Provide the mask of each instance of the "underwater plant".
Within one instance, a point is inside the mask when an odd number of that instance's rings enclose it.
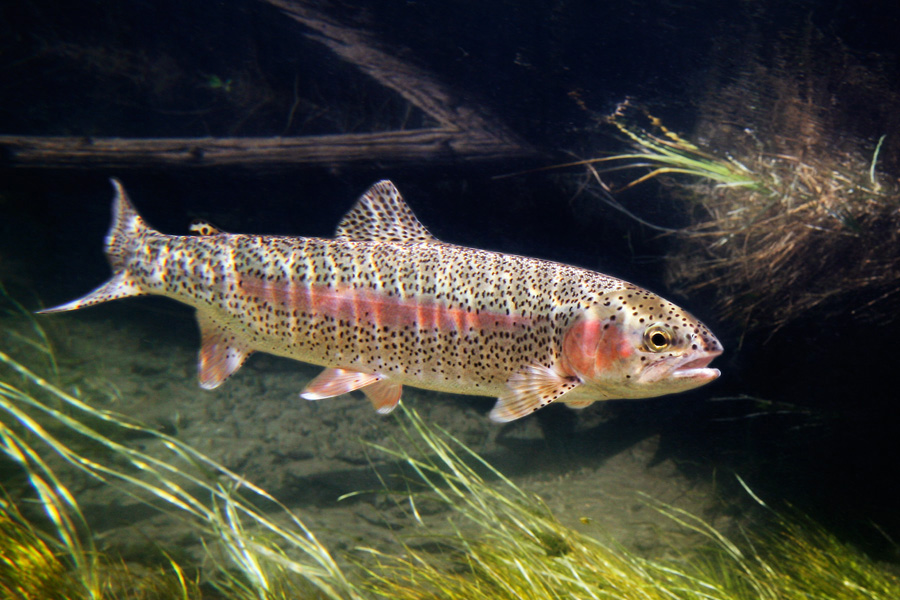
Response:
[[[648,559],[626,549],[614,541],[580,533],[562,524],[540,498],[523,490],[448,432],[426,424],[413,410],[403,410],[405,438],[393,447],[379,447],[380,451],[408,464],[417,477],[413,479],[423,498],[447,503],[455,534],[436,537],[424,533],[420,544],[405,543],[404,552],[397,556],[370,549],[376,563],[367,566],[364,587],[378,597],[407,600],[478,598],[529,599],[599,598],[628,600],[685,599],[729,600],[890,599],[900,592],[900,580],[810,519],[790,511],[772,511],[739,480],[767,514],[750,530],[741,530],[734,540],[685,510],[643,496],[641,502],[672,519],[704,541],[698,548],[680,549],[673,545],[665,559]],[[427,531],[428,522],[417,510],[417,492],[409,491],[402,499]],[[426,549],[440,547],[440,555]]]
[[[123,561],[114,559],[91,548],[87,555],[37,525],[32,517],[25,517],[7,496],[0,503],[0,598],[8,599],[63,600],[112,598],[134,600],[202,598],[198,582],[187,575],[175,560],[168,558],[168,565],[161,567],[143,567],[139,574]]]

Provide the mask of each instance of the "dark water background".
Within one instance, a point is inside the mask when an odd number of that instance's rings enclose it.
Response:
[[[47,305],[74,298],[108,278],[100,243],[108,225],[111,175],[121,178],[147,221],[166,233],[184,233],[191,218],[203,217],[231,231],[328,236],[355,198],[377,179],[392,178],[419,217],[437,237],[451,242],[551,259],[601,271],[638,283],[684,305],[710,325],[728,350],[716,363],[724,375],[714,385],[674,398],[613,404],[611,420],[599,428],[571,435],[576,414],[556,406],[537,413],[547,437],[585,454],[613,435],[626,445],[649,434],[662,434],[661,458],[676,457],[683,470],[701,479],[736,471],[766,500],[796,504],[882,557],[899,557],[872,524],[900,541],[900,493],[896,484],[900,451],[900,386],[897,378],[900,323],[892,313],[861,321],[848,315],[855,301],[810,315],[775,332],[764,330],[745,335],[739,324],[717,318],[707,294],[679,297],[665,287],[663,259],[672,241],[573,191],[559,173],[536,173],[499,180],[493,176],[622,149],[621,142],[597,132],[595,116],[607,114],[627,96],[657,109],[672,130],[689,131],[697,118],[696,101],[726,45],[743,37],[759,51],[802,36],[810,27],[898,77],[898,8],[895,2],[739,2],[670,0],[521,2],[336,2],[325,10],[372,33],[397,55],[432,72],[466,103],[479,106],[542,153],[538,158],[481,163],[357,164],[326,168],[281,167],[85,169],[25,169],[0,155],[0,270],[13,292],[37,293]],[[262,1],[203,2],[196,0],[62,2],[21,0],[0,5],[0,134],[145,137],[306,135],[394,128],[404,120],[404,103],[303,34],[308,31]],[[684,225],[684,217],[670,212],[655,183],[631,195],[642,217],[672,227]],[[884,133],[874,124],[853,134],[874,139]],[[309,101],[293,119],[288,116],[298,95]],[[762,398],[779,404],[763,405],[737,396]],[[887,169],[900,163],[897,156],[883,157]]]

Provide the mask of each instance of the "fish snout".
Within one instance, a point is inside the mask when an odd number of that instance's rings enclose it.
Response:
[[[723,353],[724,349],[718,339],[710,334],[705,335],[698,335],[693,344],[694,350],[686,355],[683,360],[672,371],[671,375],[676,378],[695,381],[698,385],[716,379],[721,375],[719,370],[708,366],[714,359]]]

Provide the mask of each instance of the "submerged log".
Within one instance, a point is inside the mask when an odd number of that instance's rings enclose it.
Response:
[[[511,152],[511,148],[492,137],[445,129],[419,129],[402,131],[293,137],[173,138],[100,138],[56,136],[0,136],[0,160],[12,166],[31,167],[69,167],[92,168],[96,167],[211,166],[246,165],[251,166],[336,166],[356,162],[404,163],[478,161],[502,158],[525,152]]]

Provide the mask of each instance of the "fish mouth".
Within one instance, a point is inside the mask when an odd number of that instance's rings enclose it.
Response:
[[[693,358],[677,366],[670,374],[673,377],[680,379],[698,380],[709,381],[717,378],[721,375],[719,369],[713,368],[708,368],[708,364],[715,358],[721,354],[721,350],[705,352],[700,356]]]

